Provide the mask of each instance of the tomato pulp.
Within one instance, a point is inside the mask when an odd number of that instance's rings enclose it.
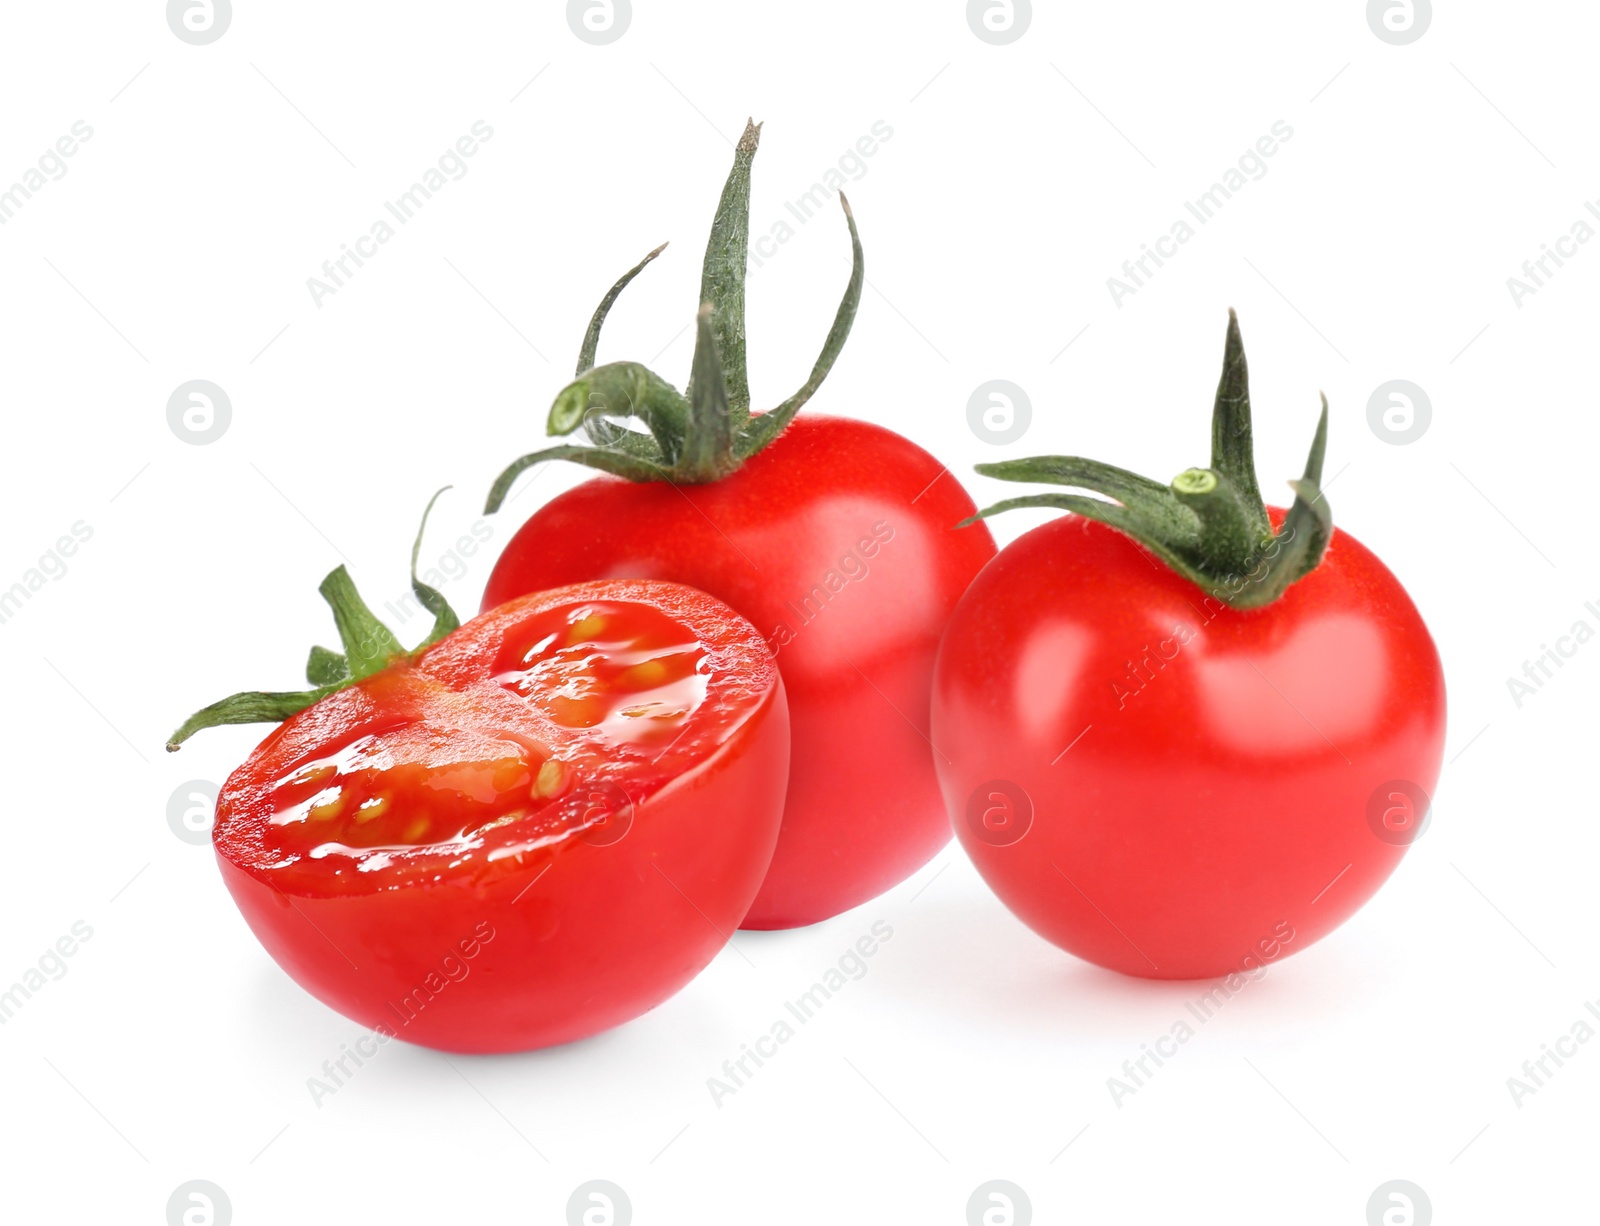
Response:
[[[700,591],[660,582],[601,582],[535,593],[478,617],[422,653],[344,688],[286,720],[229,779],[220,795],[213,839],[225,881],[253,931],[283,968],[313,995],[361,1024],[427,1046],[469,1052],[525,1050],[584,1037],[632,1018],[667,998],[709,962],[744,915],[770,860],[780,821],[788,761],[788,720],[781,679],[759,635],[730,609]]]
[[[780,929],[819,921],[868,900],[912,874],[947,843],[950,833],[932,766],[927,729],[929,693],[940,635],[963,590],[995,551],[987,527],[952,528],[975,508],[958,482],[928,453],[891,431],[859,421],[814,415],[796,418],[776,440],[723,480],[697,486],[597,477],[553,499],[533,515],[508,544],[486,586],[485,609],[544,585],[617,577],[663,578],[702,589],[742,612],[765,638],[784,678],[791,720],[792,766],[777,852],[743,926]]]
[[[1245,611],[1225,606],[1114,529],[1072,514],[1032,530],[1002,551],[971,586],[953,616],[939,656],[931,717],[940,781],[960,839],[982,875],[1010,909],[1045,938],[1089,961],[1135,976],[1182,979],[1250,971],[1313,943],[1354,913],[1395,869],[1424,817],[1439,772],[1445,731],[1445,694],[1439,657],[1422,619],[1394,575],[1354,538],[1336,529],[1322,563],[1270,605]]]

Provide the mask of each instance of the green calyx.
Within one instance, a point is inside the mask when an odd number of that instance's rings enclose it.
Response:
[[[1213,410],[1211,467],[1187,469],[1167,486],[1119,468],[1078,457],[1040,457],[975,466],[980,474],[1009,481],[1050,483],[1090,491],[1103,498],[1074,494],[1042,494],[1005,500],[982,511],[966,523],[1019,507],[1053,507],[1072,511],[1123,532],[1215,598],[1236,609],[1260,608],[1278,599],[1289,586],[1315,569],[1325,554],[1332,532],[1331,510],[1320,489],[1326,442],[1328,410],[1326,396],[1302,479],[1288,482],[1296,497],[1281,526],[1274,533],[1257,484],[1254,464],[1247,366],[1237,319],[1230,309],[1223,369]]]
[[[704,258],[695,348],[688,386],[682,392],[640,363],[623,362],[593,365],[605,316],[628,284],[663,251],[666,243],[652,251],[609,289],[591,318],[580,349],[575,379],[557,394],[546,423],[550,436],[567,436],[582,426],[591,445],[562,444],[523,456],[502,472],[487,498],[486,513],[497,512],[520,473],[549,459],[571,461],[634,481],[668,481],[678,484],[707,483],[726,477],[775,439],[820,386],[840,354],[854,320],[864,283],[863,252],[848,200],[839,194],[852,245],[852,272],[831,328],[809,378],[795,394],[770,411],[752,415],[746,360],[745,279],[747,270],[751,168],[761,129],[751,120],[744,131],[716,213]],[[643,431],[622,424],[631,418],[643,423]]]
[[[289,692],[240,692],[218,701],[190,716],[170,737],[165,748],[173,753],[198,730],[223,725],[282,721],[330,695],[403,660],[414,658],[459,627],[461,621],[440,591],[421,582],[417,576],[418,557],[429,514],[444,488],[430,499],[411,552],[411,588],[421,606],[434,615],[434,623],[427,637],[409,652],[365,604],[344,566],[339,566],[325,577],[318,589],[331,608],[344,650],[340,653],[321,646],[312,646],[306,665],[306,678],[313,689]]]

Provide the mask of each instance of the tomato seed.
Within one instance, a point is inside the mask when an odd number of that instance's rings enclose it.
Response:
[[[559,795],[566,788],[567,774],[565,764],[552,758],[541,765],[534,786],[534,793],[537,798],[550,799]]]
[[[347,793],[341,788],[332,798],[319,804],[312,805],[308,811],[308,818],[313,821],[323,821],[335,819],[344,811],[348,798]]]
[[[658,686],[667,679],[667,667],[659,660],[648,660],[624,671],[618,678],[618,684],[630,688],[642,689]]]
[[[364,824],[380,817],[389,809],[391,801],[387,795],[365,800],[359,807],[353,818],[357,823]]]
[[[574,643],[594,639],[604,632],[606,625],[606,620],[598,614],[590,614],[572,625],[569,632],[569,641]]]

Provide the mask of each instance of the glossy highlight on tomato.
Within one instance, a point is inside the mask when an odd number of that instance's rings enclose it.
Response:
[[[670,996],[710,961],[748,909],[771,857],[781,813],[789,753],[787,708],[778,671],[755,630],[718,600],[671,583],[613,580],[531,594],[476,618],[412,659],[402,660],[309,706],[269,735],[227,782],[219,798],[214,840],[225,882],[257,936],[290,975],[325,1003],[361,1023],[424,1045],[459,1051],[523,1050],[581,1038],[633,1018]]]

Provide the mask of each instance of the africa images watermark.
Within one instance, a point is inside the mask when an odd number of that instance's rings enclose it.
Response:
[[[1191,201],[1185,201],[1183,207],[1199,226],[1207,225],[1249,182],[1263,179],[1269,170],[1268,162],[1294,135],[1294,129],[1281,118],[1231,165],[1210,188]],[[1122,263],[1122,277],[1112,276],[1105,283],[1114,303],[1120,310],[1124,299],[1144,287],[1157,271],[1197,234],[1196,226],[1180,216],[1171,225],[1167,234],[1157,237],[1154,243],[1141,244],[1141,255]]]
[[[419,572],[418,577],[422,583],[439,591],[466,576],[470,568],[469,562],[493,536],[493,526],[481,516],[469,526],[469,534],[462,534],[448,550],[441,554],[435,564]],[[392,600],[384,601],[384,608],[391,618],[393,625],[403,625],[416,615],[425,611],[417,599],[413,589],[408,588],[404,593]]]
[[[797,1027],[809,1023],[824,1006],[850,982],[864,978],[868,971],[868,962],[895,933],[887,921],[877,920],[872,923],[868,934],[864,934],[836,960],[808,990],[783,1006],[785,1012],[770,1024],[767,1031],[750,1043],[742,1043],[740,1055],[723,1062],[720,1076],[709,1077],[706,1083],[714,1104],[720,1108],[724,1100],[748,1084],[758,1070],[798,1033]]]
[[[1110,683],[1120,711],[1160,675],[1161,670],[1178,658],[1184,646],[1192,641],[1200,632],[1185,621],[1174,624],[1171,634],[1154,645],[1146,644],[1142,650],[1126,662],[1126,671],[1123,677]],[[1250,570],[1226,576],[1204,599],[1202,608],[1196,608],[1203,624],[1209,624],[1229,606],[1223,592],[1235,597],[1252,583],[1260,582],[1268,575],[1271,562],[1283,548],[1295,539],[1296,529],[1286,525],[1279,536],[1274,538],[1250,559]]]
[[[1168,664],[1176,660],[1182,648],[1196,637],[1197,631],[1186,623],[1176,623],[1171,635],[1159,641],[1153,648],[1147,644],[1135,659],[1129,658],[1124,677],[1112,683],[1113,693],[1117,699],[1119,711],[1125,709],[1129,701],[1143,691]]]
[[[28,167],[9,187],[0,192],[0,226],[9,224],[28,201],[45,188],[49,182],[64,179],[69,169],[67,161],[79,151],[81,144],[88,142],[94,136],[94,130],[83,119],[72,123],[68,134],[64,134],[38,158],[36,165]]]
[[[25,1004],[52,982],[64,978],[70,968],[67,961],[78,953],[82,944],[88,942],[94,935],[94,929],[84,920],[73,921],[68,931],[59,938],[5,990],[0,992],[0,1025],[8,1024]]]
[[[1564,1066],[1565,1060],[1577,1056],[1581,1044],[1587,1044],[1596,1034],[1595,1023],[1600,1023],[1600,1001],[1586,1000],[1582,1006],[1594,1021],[1580,1017],[1570,1025],[1568,1032],[1557,1037],[1553,1043],[1541,1043],[1541,1054],[1537,1057],[1523,1062],[1520,1077],[1514,1075],[1507,1078],[1507,1088],[1516,1107],[1521,1110],[1525,1099],[1534,1095]]]
[[[396,226],[408,225],[448,183],[465,177],[469,169],[467,162],[494,136],[494,129],[483,119],[471,124],[470,134],[464,134],[438,158],[436,164],[426,168],[410,188],[391,201],[385,201],[383,207],[395,224],[385,217],[373,222],[368,233],[357,237],[354,242],[341,244],[341,254],[322,263],[322,276],[308,277],[306,284],[314,303],[320,310],[325,299],[335,294],[349,282],[360,268],[398,233]]]
[[[341,1053],[338,1057],[322,1062],[321,1077],[308,1077],[306,1084],[314,1105],[321,1109],[323,1099],[332,1096],[345,1086],[358,1070],[377,1055],[380,1048],[396,1037],[396,1032],[384,1024],[358,1036],[353,1044],[340,1043]]]
[[[1557,637],[1553,648],[1547,643],[1540,643],[1541,652],[1531,660],[1523,661],[1522,677],[1512,676],[1506,677],[1506,686],[1516,708],[1520,709],[1526,700],[1537,694],[1578,651],[1583,646],[1596,636],[1596,631],[1589,621],[1581,617],[1575,621],[1566,634]],[[1584,610],[1600,622],[1600,607],[1591,601],[1584,604]]]
[[[786,600],[786,607],[793,616],[793,621],[780,622],[767,637],[767,645],[774,655],[797,638],[798,632],[821,616],[835,597],[851,585],[865,580],[870,572],[870,560],[877,556],[882,547],[894,539],[895,529],[886,521],[878,521],[828,569],[813,588],[798,600]]]
[[[751,271],[758,269],[796,235],[797,231],[819,213],[850,182],[861,180],[868,172],[868,160],[877,154],[881,146],[893,137],[895,131],[885,120],[873,121],[868,133],[862,136],[822,173],[809,189],[784,205],[785,212],[793,219],[781,218],[751,240],[748,251],[748,264]]]
[[[1158,1036],[1153,1044],[1141,1043],[1141,1056],[1123,1062],[1120,1076],[1107,1077],[1106,1085],[1116,1106],[1120,1109],[1126,1099],[1145,1087],[1167,1060],[1176,1056],[1184,1045],[1230,1001],[1250,983],[1265,978],[1270,963],[1282,956],[1297,934],[1289,921],[1283,920],[1275,926],[1271,935],[1259,941],[1253,951],[1239,961],[1240,970],[1230,973],[1201,995],[1185,1004],[1185,1011],[1195,1024],[1183,1017],[1177,1019],[1166,1034]]]
[[[398,1019],[398,1027],[381,1023],[359,1037],[353,1045],[341,1043],[341,1055],[323,1062],[320,1075],[307,1078],[306,1085],[314,1104],[320,1109],[324,1098],[333,1096],[350,1081],[354,1074],[376,1055],[381,1047],[394,1038],[453,984],[465,980],[471,972],[471,962],[497,934],[489,921],[480,921],[469,936],[458,941],[440,958],[436,968],[430,968],[417,984],[398,1001],[386,1002]]]
[[[20,579],[0,591],[0,625],[11,621],[29,601],[51,581],[60,581],[69,571],[67,559],[72,558],[81,546],[93,537],[93,527],[83,520],[78,520],[71,525],[69,533],[61,535],[52,547],[39,556],[35,565],[24,571]]]
[[[497,933],[489,921],[480,921],[475,927],[472,935],[457,942],[454,948],[440,959],[437,969],[431,969],[413,989],[398,1002],[390,1002],[389,1006],[399,1018],[402,1026],[409,1024],[453,983],[464,981],[471,972],[470,962],[481,952],[483,946],[493,941]]]
[[[1577,256],[1581,247],[1595,236],[1597,229],[1587,220],[1579,216],[1569,227],[1569,232],[1556,238],[1553,243],[1541,243],[1542,254],[1523,262],[1520,276],[1507,277],[1507,288],[1516,307],[1522,309],[1524,299],[1535,294],[1563,267],[1566,260]],[[1600,209],[1595,202],[1586,200],[1582,206],[1596,221],[1600,223]]]

